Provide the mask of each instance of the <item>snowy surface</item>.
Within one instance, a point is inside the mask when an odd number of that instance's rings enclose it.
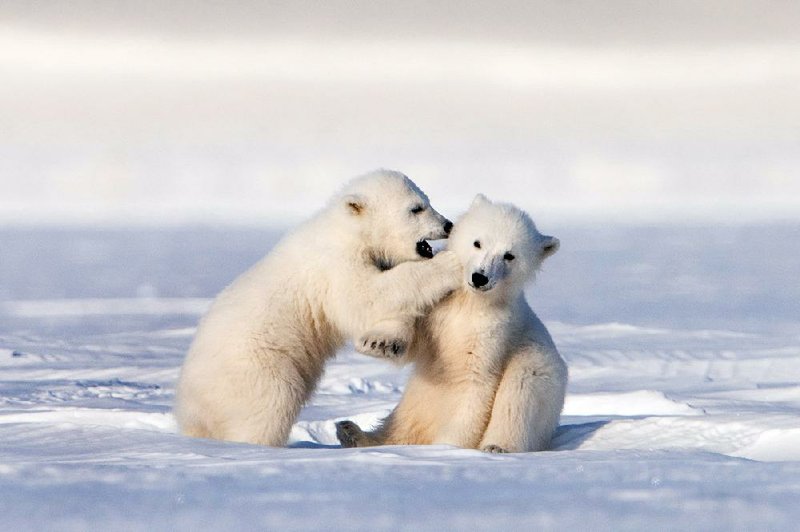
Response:
[[[170,412],[178,370],[197,321],[216,291],[270,248],[278,233],[258,230],[2,230],[0,240],[0,530],[313,529],[465,529],[794,529],[800,520],[800,291],[800,227],[793,224],[755,227],[640,228],[544,227],[562,238],[563,248],[549,263],[528,295],[570,365],[571,381],[565,410],[553,452],[495,455],[440,446],[340,450],[335,441],[333,422],[349,417],[368,426],[389,411],[401,395],[407,372],[345,350],[330,364],[317,393],[294,426],[289,448],[277,449],[184,438],[177,434]]]

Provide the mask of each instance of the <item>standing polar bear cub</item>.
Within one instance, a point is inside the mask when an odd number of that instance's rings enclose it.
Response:
[[[400,403],[375,431],[365,433],[351,421],[337,423],[337,435],[344,448],[388,444],[445,444],[494,452],[520,452],[544,450],[548,448],[563,406],[567,381],[567,368],[545,327],[524,299],[523,287],[532,278],[543,260],[558,249],[559,240],[539,233],[529,215],[510,205],[492,203],[480,194],[453,230],[447,247],[460,258],[466,277],[461,287],[448,296],[417,324],[416,334],[409,347],[408,359],[416,365]]]
[[[451,253],[433,255],[426,239],[445,238],[453,225],[431,207],[428,198],[409,178],[395,171],[377,171],[352,181],[322,212],[282,239],[268,255],[221,292],[201,322],[185,360],[178,383],[175,414],[181,431],[187,435],[275,446],[285,445],[293,422],[321,376],[325,362],[348,339],[355,339],[367,354],[397,356],[401,346],[394,342],[388,353],[369,337],[403,324],[395,318],[421,315],[459,284],[462,270],[459,260]]]

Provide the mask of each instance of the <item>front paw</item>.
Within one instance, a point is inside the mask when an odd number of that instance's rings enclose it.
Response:
[[[375,334],[369,333],[359,339],[355,346],[356,350],[363,354],[381,358],[395,359],[401,357],[406,351],[408,346],[405,340],[398,338],[388,338]]]
[[[504,454],[509,452],[509,451],[497,445],[489,444],[491,445],[486,445],[481,448],[481,451],[489,453],[498,454]]]
[[[343,448],[353,448],[358,446],[358,441],[362,438],[363,433],[358,425],[351,421],[348,420],[335,423],[336,429],[336,435],[340,443]]]

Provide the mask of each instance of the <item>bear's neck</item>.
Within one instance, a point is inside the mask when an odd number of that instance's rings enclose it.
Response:
[[[389,270],[395,266],[395,264],[389,256],[383,250],[371,249],[365,249],[364,252],[367,262],[373,265],[380,270],[383,271]]]

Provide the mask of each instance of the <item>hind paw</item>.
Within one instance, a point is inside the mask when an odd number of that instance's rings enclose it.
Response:
[[[349,448],[358,447],[358,443],[361,438],[363,433],[358,425],[351,421],[348,420],[335,423],[336,429],[336,435],[340,443],[343,448]]]

